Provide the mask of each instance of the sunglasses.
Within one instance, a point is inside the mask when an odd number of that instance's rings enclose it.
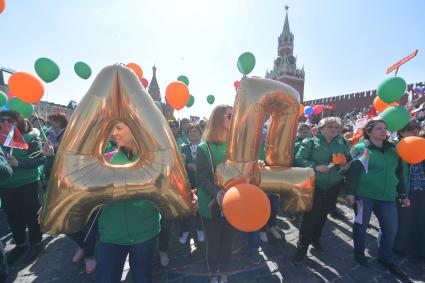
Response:
[[[16,122],[16,120],[12,118],[0,118],[0,123],[4,123],[7,122],[11,124]]]

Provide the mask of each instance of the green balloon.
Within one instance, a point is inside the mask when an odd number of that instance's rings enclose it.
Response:
[[[8,98],[6,94],[4,92],[0,91],[0,107],[5,105],[7,102]]]
[[[25,118],[32,114],[34,109],[32,104],[27,103],[16,97],[14,97],[8,101],[7,105],[9,109],[10,110],[18,112]]]
[[[406,90],[407,86],[405,81],[403,78],[399,77],[390,77],[384,81],[378,86],[377,93],[381,100],[387,103],[391,103],[399,100]]]
[[[191,95],[189,95],[189,99],[186,105],[186,107],[191,108],[189,107],[193,106],[195,100],[193,96]]]
[[[178,77],[177,80],[178,81],[182,82],[183,83],[187,86],[189,86],[189,80],[186,76],[182,75]]]
[[[77,62],[76,64],[75,62],[74,69],[75,73],[80,77],[84,79],[88,79],[91,75],[92,74],[92,70],[91,70],[90,66],[83,62]]]
[[[208,95],[207,98],[207,102],[211,105],[214,103],[215,99],[216,98],[212,95]]]
[[[34,65],[35,70],[37,74],[44,82],[48,83],[53,81],[57,79],[60,73],[60,70],[58,66],[55,62],[48,58],[41,58],[37,59]]]
[[[156,101],[155,102],[156,106],[161,110],[162,110],[162,106],[160,102]]]
[[[394,107],[390,107],[385,110],[380,114],[380,118],[386,122],[388,131],[392,132],[397,131],[401,129],[406,126],[410,118],[409,112],[402,106],[392,106]]]
[[[250,52],[245,52],[239,56],[237,63],[237,66],[239,70],[243,75],[247,75],[248,74],[254,69],[256,61],[254,54],[253,54]]]

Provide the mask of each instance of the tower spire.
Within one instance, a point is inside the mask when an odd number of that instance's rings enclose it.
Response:
[[[289,6],[286,5],[285,7],[286,13],[284,24],[283,30],[282,33],[283,36],[287,36],[291,35],[289,24],[288,15]]]

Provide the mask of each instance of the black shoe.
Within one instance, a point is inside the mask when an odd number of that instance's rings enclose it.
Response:
[[[43,247],[41,243],[39,243],[29,247],[27,254],[25,256],[24,261],[23,259],[24,264],[28,264],[33,262],[36,259],[43,249]]]
[[[311,243],[315,250],[319,252],[323,252],[324,250],[322,245],[319,240],[315,240]]]
[[[6,256],[8,264],[12,264],[18,260],[27,250],[28,249],[27,245],[19,245],[17,246],[8,252],[7,251]]]
[[[297,265],[301,265],[306,257],[307,252],[307,248],[303,247],[298,247],[300,248],[297,248],[296,252],[293,258],[293,263]]]
[[[346,217],[344,213],[341,209],[337,208],[333,209],[330,212],[331,217],[338,220],[342,220],[340,221],[346,220]]]
[[[391,272],[397,277],[402,280],[409,280],[409,278],[404,271],[402,271],[400,267],[397,265],[393,263],[388,263],[383,261],[379,259],[378,258],[378,262],[379,262]]]
[[[366,256],[365,257],[364,253],[359,253],[355,252],[354,255],[355,260],[362,266],[367,267],[368,267],[368,260]]]

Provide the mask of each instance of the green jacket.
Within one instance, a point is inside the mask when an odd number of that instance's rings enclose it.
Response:
[[[196,180],[198,187],[197,195],[198,197],[198,210],[201,216],[208,218],[212,218],[211,210],[209,206],[215,198],[220,189],[215,182],[215,172],[217,164],[219,164],[225,161],[227,156],[227,143],[217,144],[208,144],[210,148],[212,157],[212,162],[214,169],[214,173],[211,167],[211,161],[209,157],[207,145],[204,141],[198,145],[196,164]]]
[[[13,172],[12,168],[11,167],[7,161],[4,155],[3,151],[0,146],[0,180],[3,180],[8,178],[12,176]]]
[[[375,146],[373,144],[368,147],[369,150],[368,173],[366,173],[360,161],[353,161],[347,176],[347,194],[353,194],[360,197],[363,197],[375,200],[388,201],[394,201],[397,193],[401,196],[406,195],[406,188],[403,173],[403,167],[397,154],[395,147],[389,142],[385,141],[382,149]]]
[[[191,147],[193,145],[190,143],[186,143],[181,145],[181,153],[185,154],[186,157],[184,161],[185,166],[187,174],[188,174],[189,181],[191,185],[192,188],[196,188],[197,187],[196,182],[195,171],[190,170],[187,165],[190,164],[196,164],[196,157],[194,158],[193,159]]]
[[[295,166],[304,167],[309,167],[314,168],[319,165],[329,165],[332,161],[333,154],[337,154],[340,153],[345,155],[348,162],[350,159],[349,146],[341,136],[337,136],[328,144],[324,136],[319,134],[312,138],[306,138],[301,142],[300,147],[295,156]],[[339,166],[334,166],[326,173],[315,172],[315,187],[321,189],[327,189],[332,187],[343,181],[344,177],[343,173],[339,173]]]
[[[296,155],[300,147],[301,143],[303,140],[302,138],[301,140],[301,138],[297,136],[295,141],[294,154],[295,155]]]
[[[131,245],[143,243],[160,233],[160,213],[153,203],[147,200],[134,200],[129,202],[104,205],[99,220],[99,228],[100,240],[101,242],[121,245]],[[125,164],[130,162],[124,153],[119,151],[110,159],[110,163],[115,164]]]
[[[14,148],[12,154],[16,158],[18,162],[18,167],[12,167],[13,173],[11,177],[7,179],[0,180],[0,188],[15,188],[20,187],[24,185],[36,182],[40,180],[40,173],[39,166],[44,164],[46,160],[45,156],[41,150],[41,144],[40,140],[36,135],[30,134],[24,134],[23,138],[28,145],[28,150]]]

